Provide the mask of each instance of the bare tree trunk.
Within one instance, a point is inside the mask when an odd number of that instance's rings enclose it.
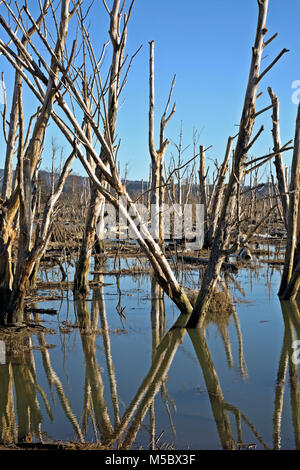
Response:
[[[216,370],[209,351],[205,337],[205,330],[201,329],[188,331],[202,370],[206,386],[209,396],[210,402],[221,444],[223,449],[228,449],[235,450],[235,442],[230,421],[226,407],[226,403],[222,391]]]
[[[81,296],[86,296],[89,292],[88,276],[93,247],[97,244],[99,251],[103,252],[104,248],[103,241],[104,237],[103,230],[104,211],[105,199],[96,186],[91,183],[91,198],[88,210],[84,234],[76,269],[74,281],[74,292]],[[121,88],[120,80],[125,46],[126,46],[127,28],[128,19],[126,13],[124,16],[124,27],[122,32],[120,29],[120,4],[120,0],[114,0],[112,8],[109,13],[110,19],[110,24],[109,33],[113,49],[112,60],[109,78],[109,91],[107,111],[107,122],[106,135],[107,139],[113,143],[117,123],[118,101]],[[107,152],[102,145],[100,159],[107,164]],[[104,185],[104,179],[100,169],[96,166],[96,173],[99,181]],[[97,225],[99,229],[97,235]]]
[[[6,200],[6,199],[10,197],[12,190],[13,168],[13,157],[15,149],[16,141],[17,127],[18,119],[18,115],[16,111],[17,107],[17,103],[19,90],[22,82],[20,74],[17,71],[15,74],[15,79],[14,92],[11,106],[10,121],[9,126],[8,139],[6,149],[6,153],[4,171],[2,187],[2,199]]]
[[[282,154],[280,153],[275,156],[275,163],[278,185],[283,211],[284,220],[286,228],[288,227],[288,219],[289,199],[287,184],[285,177],[282,159]],[[273,92],[272,88],[268,87],[268,92],[272,102],[273,112],[272,118],[273,124],[272,132],[274,145],[273,149],[277,153],[281,147],[280,129],[279,118],[279,104],[277,96]]]
[[[79,258],[76,265],[76,270],[74,278],[74,291],[76,294],[84,297],[88,295],[89,291],[89,285],[88,278],[90,266],[90,262],[95,242],[96,229],[102,205],[104,205],[104,199],[96,187],[92,184],[91,193],[91,198],[88,210],[82,244],[81,243]]]
[[[215,192],[211,203],[209,227],[208,230],[206,244],[207,247],[211,247],[214,239],[217,225],[220,213],[222,207],[222,203],[225,186],[225,180],[229,165],[229,160],[231,152],[232,143],[233,139],[229,137],[228,141],[224,160],[219,170],[218,180],[217,180]]]
[[[12,324],[22,322],[23,320],[25,293],[29,285],[31,275],[35,267],[36,262],[39,263],[46,249],[51,233],[51,218],[54,207],[62,191],[67,178],[70,172],[71,166],[75,157],[75,152],[72,152],[66,161],[61,174],[54,193],[50,195],[46,203],[41,225],[36,232],[36,239],[33,247],[29,250],[30,239],[28,236],[25,240],[28,248],[22,246],[18,254],[18,261],[10,294],[6,301],[5,322]]]
[[[258,85],[261,79],[275,62],[274,62],[260,74],[261,58],[266,45],[264,39],[267,31],[266,26],[266,22],[268,7],[268,0],[258,0],[258,7],[259,7],[257,28],[255,42],[252,51],[252,58],[248,82],[242,114],[239,129],[238,138],[234,154],[232,171],[223,200],[223,204],[216,231],[208,266],[205,272],[200,291],[193,311],[187,326],[190,328],[197,327],[201,327],[208,309],[210,300],[212,296],[217,283],[222,263],[226,255],[230,253],[228,249],[230,233],[230,224],[234,211],[229,209],[233,209],[233,204],[237,195],[238,188],[244,175],[244,167],[249,149],[254,140],[250,142],[252,131],[256,116],[255,107]]]
[[[298,105],[298,114],[297,114],[295,135],[293,156],[291,172],[291,180],[289,189],[290,193],[289,209],[288,214],[288,223],[287,240],[285,257],[285,261],[280,288],[278,294],[281,299],[286,300],[295,298],[300,284],[300,261],[299,256],[295,257],[297,244],[299,239],[298,214],[299,210],[299,199],[300,177],[300,105]]]
[[[204,146],[200,145],[200,159],[199,172],[200,194],[200,204],[202,204],[204,208],[204,248],[207,248],[209,244],[208,239],[208,222],[207,218],[208,216],[207,209],[207,205],[206,182],[206,174],[205,159],[205,155]]]
[[[149,85],[149,150],[151,157],[151,180],[152,184],[151,189],[151,210],[154,211],[154,219],[152,216],[152,222],[154,222],[154,227],[152,227],[152,234],[154,238],[159,240],[160,247],[164,250],[164,218],[163,214],[164,210],[165,195],[164,180],[164,156],[169,143],[169,141],[164,137],[165,127],[175,112],[175,103],[168,117],[166,117],[171,99],[173,89],[175,82],[175,78],[174,76],[167,104],[160,123],[160,143],[159,150],[155,151],[154,134],[154,109],[155,105],[154,96],[154,40],[149,43],[150,47],[150,62]]]
[[[13,158],[17,139],[18,113],[16,112],[18,105],[18,98],[22,84],[22,77],[20,72],[16,71],[15,76],[14,89],[11,107],[8,136],[6,150],[5,162],[1,197],[5,200],[10,197],[13,189],[12,185],[13,175]],[[36,22],[36,25],[31,27],[22,38],[22,44],[26,46],[30,37],[36,32],[36,26],[38,27],[41,23],[50,5],[50,0],[44,0],[43,8],[39,17]]]

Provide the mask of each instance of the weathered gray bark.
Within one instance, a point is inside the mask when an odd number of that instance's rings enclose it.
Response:
[[[280,438],[282,411],[284,395],[286,373],[288,364],[289,376],[289,381],[290,399],[292,423],[294,431],[295,449],[300,450],[300,421],[299,380],[298,368],[297,364],[293,359],[293,355],[295,351],[293,348],[293,344],[295,340],[295,332],[298,339],[300,338],[300,318],[299,309],[296,301],[283,301],[281,304],[285,329],[284,334],[284,338],[278,373],[279,382],[277,383],[274,406],[274,431],[273,436],[275,444],[280,448]]]
[[[26,149],[23,149],[24,129],[22,110],[22,100],[21,87],[18,91],[19,142],[18,147],[18,170],[19,174],[17,187],[11,196],[3,205],[0,223],[1,232],[0,247],[0,270],[3,274],[0,287],[2,301],[0,314],[1,320],[9,323],[22,322],[24,298],[27,285],[35,260],[39,256],[40,245],[36,246],[34,250],[30,250],[31,218],[31,197],[32,193],[31,182],[42,152],[46,130],[51,114],[57,88],[58,69],[57,59],[52,59],[51,64],[52,71],[46,82],[47,88],[42,101],[42,106],[37,117],[31,138]],[[61,8],[61,16],[59,30],[55,51],[57,58],[61,58],[67,34],[69,19],[69,8],[70,0],[63,0]],[[11,256],[12,243],[16,234],[14,222],[19,209],[21,226],[18,259],[16,266],[16,275],[13,274],[11,265],[12,261]],[[1,16],[0,22],[6,30],[11,31]],[[20,46],[19,53],[26,50],[24,44],[17,42]],[[48,237],[44,234],[44,242]],[[48,222],[44,227],[50,227]],[[22,74],[21,69],[16,70]],[[38,25],[34,25],[37,30]]]
[[[274,164],[275,164],[279,192],[281,200],[283,211],[283,215],[286,227],[288,227],[288,220],[289,198],[287,184],[285,177],[282,158],[282,154],[278,153],[275,158]],[[274,146],[273,148],[274,152],[278,152],[281,147],[280,129],[279,116],[279,102],[277,97],[273,91],[271,87],[268,87],[268,92],[272,102],[273,113],[272,116],[273,126],[272,131]]]
[[[108,161],[109,169],[100,158],[94,147],[91,145],[73,113],[60,92],[57,92],[57,103],[63,112],[65,117],[69,123],[69,127],[66,126],[64,121],[52,110],[51,114],[54,121],[72,146],[75,145],[78,157],[86,170],[91,180],[97,187],[102,195],[121,212],[122,217],[127,221],[137,240],[147,256],[156,273],[158,281],[165,291],[174,301],[181,311],[186,313],[190,313],[192,309],[189,301],[182,288],[177,281],[170,266],[159,247],[155,242],[147,229],[143,227],[142,233],[137,229],[136,222],[141,228],[143,225],[143,221],[135,206],[126,191],[121,181],[116,165],[113,144],[107,137],[102,134],[97,123],[90,114],[81,96],[67,72],[61,64],[56,61],[55,62],[63,73],[68,86],[74,94],[83,111],[88,122],[90,123],[95,136],[106,151],[108,156]],[[77,143],[77,138],[83,144],[86,151],[101,171],[104,178],[111,186],[116,191],[117,197],[112,195],[99,180],[88,160]],[[39,92],[30,82],[24,73],[23,77],[26,81],[37,98],[43,103],[43,98]],[[24,52],[28,61],[33,64],[31,58],[26,55],[27,53],[13,35],[12,31],[8,28],[10,34],[17,47]],[[18,64],[15,64],[6,49],[2,49],[8,60],[18,69]],[[47,83],[47,78],[34,70],[32,71],[33,77],[37,73],[43,83]],[[127,202],[125,208],[119,201],[119,196],[124,197]],[[70,131],[70,126],[74,128],[74,133]],[[44,60],[42,56],[39,56],[40,60]]]
[[[86,217],[85,227],[78,260],[76,264],[76,269],[74,277],[74,291],[76,294],[84,297],[88,295],[89,291],[89,283],[88,278],[91,258],[95,242],[95,237],[97,224],[102,205],[104,205],[104,198],[99,192],[95,185],[90,182],[90,199]],[[86,137],[92,146],[92,136],[90,127],[87,123],[86,130]],[[92,167],[95,169],[95,165],[91,162]]]
[[[245,165],[247,158],[248,151],[252,144],[251,139],[252,131],[256,115],[255,107],[258,85],[261,79],[287,50],[283,50],[275,60],[261,74],[260,71],[262,55],[266,45],[264,39],[267,31],[266,26],[266,22],[268,7],[268,0],[258,0],[258,21],[255,41],[252,50],[252,57],[247,88],[244,103],[236,146],[233,159],[233,166],[227,187],[224,195],[222,208],[219,219],[211,252],[210,261],[205,273],[197,301],[188,324],[189,328],[202,326],[212,296],[218,279],[222,263],[226,255],[236,250],[238,245],[229,250],[229,244],[231,231],[230,226],[231,220],[234,214],[234,206],[237,196],[239,187],[245,174]]]
[[[35,243],[30,250],[31,239],[25,235],[25,246],[20,245],[18,255],[17,263],[13,281],[12,288],[6,301],[6,311],[4,311],[7,323],[17,323],[23,321],[24,307],[24,302],[27,289],[29,285],[30,277],[35,267],[35,264],[40,261],[46,249],[51,233],[51,216],[56,203],[62,191],[67,178],[70,172],[71,166],[75,157],[75,152],[72,152],[65,163],[54,193],[50,195],[46,203],[41,224],[36,232]],[[24,224],[24,230],[28,232],[28,226]],[[24,237],[20,236],[20,243]],[[29,221],[31,219],[29,213]]]
[[[15,73],[14,90],[12,99],[8,135],[7,140],[5,162],[2,186],[2,199],[6,200],[10,197],[13,189],[12,183],[13,181],[13,160],[17,138],[18,116],[18,111],[17,113],[19,94],[22,87],[22,77],[18,70]],[[43,8],[39,17],[36,22],[36,25],[39,26],[43,20],[46,14],[50,4],[50,0],[44,0]],[[22,38],[22,44],[26,46],[30,37],[36,32],[36,26],[32,26]]]
[[[165,128],[175,111],[175,103],[170,113],[166,118],[170,102],[175,81],[175,77],[174,77],[171,88],[168,101],[160,123],[160,142],[159,149],[155,151],[154,132],[154,113],[155,105],[154,82],[154,40],[149,43],[150,47],[150,62],[149,85],[149,150],[151,157],[151,194],[150,198],[151,208],[154,212],[154,225],[152,231],[153,237],[158,240],[162,250],[164,247],[164,214],[165,192],[164,161],[165,153],[169,144],[168,139],[165,139]]]
[[[98,364],[97,364],[95,343],[96,331],[92,331],[89,310],[89,303],[84,299],[76,299],[76,306],[81,334],[81,339],[85,362],[86,376],[86,387],[90,387],[91,398],[95,415],[95,420],[101,436],[101,441],[105,445],[113,431],[104,397],[104,384]],[[89,329],[89,335],[85,334]]]
[[[285,261],[280,288],[278,294],[281,299],[286,300],[295,298],[300,285],[300,260],[298,256],[295,256],[299,234],[298,220],[299,216],[299,199],[300,177],[300,105],[299,105],[297,114],[293,156],[291,171],[291,180],[289,189],[290,195],[288,217],[287,243],[286,246]]]
[[[76,295],[87,296],[89,292],[88,275],[93,248],[97,245],[100,251],[104,252],[104,241],[103,224],[105,199],[97,187],[91,181],[91,198],[87,214],[85,229],[75,273],[74,286],[74,291]],[[106,131],[106,139],[112,143],[114,143],[117,120],[119,97],[121,90],[121,76],[124,54],[124,50],[126,45],[128,18],[126,14],[124,16],[124,27],[122,31],[120,29],[120,14],[122,17],[123,5],[121,10],[120,0],[114,0],[112,8],[109,13],[110,19],[110,23],[109,34],[113,49],[111,67],[109,77]],[[102,146],[101,148],[100,159],[107,165],[108,158],[106,149]],[[96,174],[99,181],[103,184],[105,180],[99,167],[96,165]],[[91,140],[91,134],[89,128],[89,137]],[[86,102],[88,109],[89,104]]]
[[[206,247],[211,247],[214,239],[217,225],[219,218],[222,205],[222,201],[225,188],[225,180],[229,167],[229,161],[233,140],[231,136],[228,139],[226,151],[224,160],[219,170],[218,176],[214,193],[210,202],[209,214],[210,216],[209,224],[207,230],[206,243]]]
[[[209,397],[212,410],[216,424],[221,444],[223,449],[229,449],[233,450],[236,448],[230,421],[226,408],[226,404],[215,367],[211,358],[205,337],[205,329],[198,329],[196,330],[190,330],[189,334],[203,373],[204,378]]]

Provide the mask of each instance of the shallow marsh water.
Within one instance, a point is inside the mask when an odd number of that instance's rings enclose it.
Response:
[[[4,364],[0,366],[1,384],[0,393],[0,435],[3,442],[31,438],[35,440],[76,440],[135,449],[156,447],[182,449],[210,449],[237,448],[239,443],[256,445],[257,449],[272,448],[300,449],[300,408],[298,368],[292,361],[292,340],[299,338],[299,313],[296,304],[285,304],[282,310],[277,294],[281,271],[263,264],[259,270],[241,268],[234,278],[240,285],[231,280],[229,284],[234,300],[235,311],[220,323],[208,322],[204,333],[176,329],[167,334],[162,352],[156,351],[157,346],[179,316],[178,310],[165,295],[164,301],[153,297],[154,289],[150,276],[120,276],[118,284],[115,276],[104,275],[105,286],[91,290],[89,302],[73,302],[73,293],[64,291],[62,300],[40,302],[39,307],[58,309],[58,316],[40,315],[40,322],[56,334],[44,333],[33,334],[26,344],[28,348],[24,352],[8,355]],[[198,281],[198,271],[185,272],[184,282],[195,288]]]

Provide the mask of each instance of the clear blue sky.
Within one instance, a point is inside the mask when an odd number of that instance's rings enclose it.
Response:
[[[186,2],[179,0],[136,0],[128,30],[127,52],[131,55],[143,43],[143,48],[135,59],[121,100],[122,104],[118,119],[118,134],[121,139],[120,158],[122,171],[128,162],[129,179],[148,179],[150,159],[148,149],[148,95],[149,41],[155,40],[155,66],[156,126],[158,131],[160,118],[167,98],[172,77],[176,72],[177,78],[173,96],[177,105],[175,115],[166,130],[166,136],[173,140],[178,140],[181,120],[183,124],[184,145],[191,145],[184,155],[186,159],[191,158],[193,129],[197,129],[200,134],[200,144],[214,147],[206,153],[208,158],[222,160],[228,136],[236,133],[241,112],[251,56],[251,48],[255,34],[258,8],[256,0],[190,0]],[[277,32],[279,36],[265,51],[263,67],[267,66],[284,47],[290,49],[260,84],[264,93],[257,103],[257,110],[270,104],[267,87],[272,86],[280,101],[282,143],[293,138],[297,107],[292,101],[292,82],[300,79],[300,0],[269,0],[268,31],[267,38]],[[100,0],[96,0],[92,11],[91,34],[101,49],[103,42],[107,40],[108,18]],[[263,122],[265,131],[252,153],[257,156],[267,153],[272,144],[270,111],[257,119],[256,130]],[[47,142],[55,135],[61,145],[65,143],[52,126],[48,132]],[[1,57],[0,71],[5,70],[7,82],[11,80],[12,71],[8,72]],[[74,171],[83,174],[80,162],[75,162]],[[171,143],[166,155],[175,150]],[[286,154],[285,159],[290,163],[290,155]],[[46,160],[42,167],[51,166]],[[112,0],[106,0],[109,6]]]

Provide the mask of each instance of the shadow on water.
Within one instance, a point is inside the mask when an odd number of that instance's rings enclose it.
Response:
[[[207,332],[211,325],[216,325],[224,348],[228,370],[234,367],[232,347],[237,345],[238,357],[238,373],[242,381],[248,379],[241,324],[229,291],[228,283],[223,283],[222,288],[228,306],[210,313],[203,329],[185,329],[187,317],[181,314],[166,331],[166,308],[163,293],[155,281],[151,280],[150,316],[151,328],[151,362],[144,371],[126,406],[123,401],[118,381],[120,365],[113,360],[112,340],[115,332],[109,326],[105,288],[103,274],[94,274],[94,281],[98,281],[99,288],[94,286],[91,300],[74,300],[76,324],[71,332],[80,336],[83,361],[83,378],[77,391],[77,401],[82,399],[82,410],[78,412],[78,403],[75,411],[68,393],[69,387],[60,378],[53,365],[51,355],[54,350],[47,343],[47,334],[41,331],[20,336],[1,336],[1,340],[5,342],[6,356],[5,364],[0,365],[0,442],[7,444],[14,442],[47,441],[49,432],[46,422],[54,424],[57,417],[55,397],[58,397],[61,407],[59,422],[69,423],[73,431],[73,437],[79,442],[93,441],[107,448],[130,449],[142,447],[148,449],[167,449],[175,446],[178,427],[174,418],[177,412],[176,398],[172,398],[168,390],[168,378],[172,364],[182,344],[186,344],[189,338],[197,373],[204,379],[207,397],[219,442],[215,447],[226,449],[253,448],[281,448],[282,418],[286,376],[289,370],[290,406],[295,448],[300,449],[300,409],[298,367],[294,360],[292,344],[299,336],[300,320],[299,305],[295,302],[285,302],[281,303],[284,326],[283,343],[279,361],[275,393],[273,419],[273,443],[266,443],[256,426],[244,412],[241,407],[228,402],[207,341]],[[122,324],[126,324],[126,311],[122,305],[123,292],[118,283],[115,295],[115,308]],[[162,408],[167,416],[173,441],[165,442],[164,430],[158,424]],[[206,432],[205,421],[199,419],[198,430],[198,449],[203,448],[202,439]],[[101,360],[105,363],[106,377],[103,368],[99,363],[99,341],[100,337],[102,346]],[[39,382],[37,370],[44,372],[47,380],[42,386]],[[230,338],[229,323],[234,325],[235,339]],[[139,433],[147,430],[148,442],[140,438]],[[190,412],[197,416],[196,404],[192,402]],[[157,407],[157,398],[160,394],[162,404]],[[131,370],[135,368],[135,363],[128,363]],[[35,315],[36,323],[41,319]],[[244,440],[244,432],[248,438]],[[249,442],[249,434],[253,440]]]

